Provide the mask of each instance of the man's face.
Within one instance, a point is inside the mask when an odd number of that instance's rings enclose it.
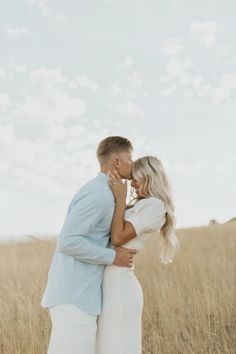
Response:
[[[115,156],[115,167],[122,178],[131,180],[130,179],[132,178],[132,166],[133,162],[132,157],[132,152],[130,151],[127,151],[120,153]]]

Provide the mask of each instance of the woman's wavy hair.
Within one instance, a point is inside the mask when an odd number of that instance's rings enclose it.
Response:
[[[161,262],[166,264],[173,262],[173,258],[179,247],[179,242],[175,234],[175,229],[176,219],[174,213],[174,207],[168,178],[164,168],[160,160],[154,156],[144,156],[134,161],[132,169],[132,174],[134,179],[142,183],[140,187],[140,190],[143,197],[150,196],[158,198],[164,202],[166,210],[166,217],[164,225],[160,228],[161,240],[161,251],[160,256]],[[131,196],[130,207],[143,198],[134,195],[134,189],[131,189]]]

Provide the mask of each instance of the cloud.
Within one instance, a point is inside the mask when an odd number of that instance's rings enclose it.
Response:
[[[49,4],[49,0],[26,0],[26,2],[29,6],[31,9],[36,8],[40,11],[41,14],[45,16],[49,15],[51,9],[50,8]]]
[[[198,65],[194,65],[190,50],[185,49],[182,44],[183,40],[180,38],[169,38],[162,44],[160,51],[165,57],[166,65],[166,69],[164,75],[160,76],[158,80],[160,87],[159,92],[162,97],[169,97],[171,96],[177,99],[185,99],[195,97],[204,98],[208,98],[208,102],[216,104],[222,104],[227,101],[229,103],[236,104],[236,77],[234,72],[223,73],[219,72],[217,79],[209,77],[210,69],[207,73],[208,77],[206,78],[199,72],[201,68],[198,63],[198,57],[193,58]],[[206,22],[192,22],[191,27],[192,31],[201,37],[204,42],[207,46],[213,45],[213,40],[214,39],[219,27],[212,21]],[[216,56],[221,55],[226,53],[228,47],[224,46],[217,46],[214,48]],[[212,38],[210,41],[210,36],[214,36]]]
[[[67,18],[63,13],[59,12],[56,14],[56,19],[58,23],[60,23],[64,24],[68,22],[68,19]]]
[[[56,68],[50,69],[45,67],[41,67],[31,71],[30,74],[31,76],[34,81],[45,82],[50,82],[56,84],[65,84],[68,80],[63,74],[61,70],[62,69]]]
[[[0,203],[1,211],[4,218],[0,232],[5,234],[14,233],[50,232],[57,233],[63,221],[68,204],[76,191],[89,179],[95,176],[99,170],[96,158],[96,149],[100,140],[109,135],[114,135],[114,126],[108,124],[105,128],[102,124],[96,127],[86,127],[79,121],[72,125],[58,124],[51,125],[46,131],[41,132],[38,139],[33,139],[30,135],[24,138],[19,136],[16,125],[0,126],[0,191],[1,197],[0,202],[4,200],[4,204]],[[158,139],[148,139],[138,132],[133,131],[128,137],[134,144],[136,157],[146,153],[159,153],[163,150]],[[20,215],[13,224],[9,223],[13,214]],[[7,209],[11,211],[10,215]]]
[[[203,161],[199,161],[195,163],[188,163],[177,161],[179,162],[173,161],[168,161],[168,164],[169,168],[173,174],[173,175],[180,176],[197,176],[202,173],[203,170],[207,167],[207,163]]]
[[[43,192],[49,196],[64,196],[85,182],[88,177],[96,173],[98,169],[98,164],[96,160],[96,148],[99,141],[109,135],[115,135],[114,123],[104,125],[97,119],[95,127],[86,126],[81,118],[86,113],[88,104],[74,93],[67,89],[71,79],[63,73],[60,68],[54,68],[40,67],[29,70],[24,67],[24,85],[22,93],[13,102],[8,93],[0,93],[0,107],[3,112],[8,111],[10,119],[0,126],[0,174],[1,184],[8,190],[20,190],[37,195]],[[132,102],[128,94],[129,99],[120,109],[122,114],[137,115],[145,114],[140,107],[134,98]],[[130,92],[138,90],[142,87],[141,80],[137,71],[125,75]],[[141,152],[142,147],[147,148],[153,143],[137,134],[133,137],[138,139],[136,152]],[[79,74],[78,81],[81,85],[93,87],[93,81]],[[22,74],[14,70],[15,76]]]
[[[116,107],[117,111],[122,115],[127,116],[135,115],[136,116],[144,117],[146,114],[146,113],[143,107],[140,105],[136,103],[134,103],[130,101],[126,102],[122,102],[121,104],[117,104]]]
[[[0,32],[1,32],[12,37],[19,38],[21,37],[29,34],[29,30],[28,28],[24,26],[22,27],[18,27],[14,25],[9,22],[6,22],[0,26]]]
[[[213,80],[210,82],[199,75],[192,73],[194,67],[190,58],[188,57],[181,59],[175,56],[170,56],[166,69],[166,74],[158,78],[160,86],[160,95],[164,97],[172,96],[180,99],[197,96],[205,98],[209,98],[209,102],[216,104],[222,104],[226,102],[236,105],[236,78],[235,73],[221,73],[218,81],[216,84]]]
[[[142,80],[140,76],[139,72],[135,71],[125,75],[123,79],[123,82],[119,81],[116,81],[111,84],[110,91],[110,96],[113,97],[124,95],[127,98],[136,98],[137,96],[138,95],[134,92],[136,91],[142,87]]]
[[[24,84],[20,88],[20,95],[17,101],[16,99],[11,108],[11,117],[19,124],[34,122],[40,122],[41,126],[48,127],[53,124],[63,124],[70,121],[77,120],[87,112],[88,103],[80,97],[80,95],[77,90],[68,89],[72,80],[71,78],[65,75],[60,68],[55,68],[39,67],[34,69],[28,70],[24,66],[20,73],[18,69],[11,73],[16,81],[23,69],[24,79]],[[5,93],[0,98],[0,106],[3,109],[7,109],[10,103],[9,98]]]
[[[95,150],[99,140],[108,134],[107,128],[100,124],[98,128],[87,128],[82,122],[81,118],[87,111],[88,103],[79,96],[77,90],[68,89],[72,78],[65,75],[60,68],[54,68],[40,67],[29,70],[24,67],[24,84],[20,86],[20,93],[15,88],[15,97],[14,102],[8,93],[4,92],[0,93],[0,111],[4,113],[8,110],[7,120],[1,115],[0,135],[0,174],[1,184],[8,190],[18,189],[38,194],[43,191],[51,195],[64,195],[68,193],[68,188],[72,189],[84,182],[91,170],[96,172],[97,166]],[[94,82],[81,74],[79,84],[83,86],[89,86],[91,90],[97,89]],[[13,63],[9,66],[12,72],[14,82],[18,80],[23,71],[12,70]]]
[[[98,131],[86,128],[83,124],[77,122],[71,125],[65,126],[59,122],[42,131],[37,139],[32,139],[32,137],[19,137],[16,126],[8,124],[0,127],[0,174],[1,184],[8,190],[16,190],[27,191],[31,193],[39,193],[44,192],[51,196],[66,195],[68,191],[85,182],[88,174],[92,169],[95,173],[97,169],[96,155],[95,153],[97,144],[102,137],[106,134],[106,129]],[[25,127],[30,128],[30,124]],[[38,121],[38,130],[40,125]]]
[[[182,39],[170,38],[165,41],[165,42],[162,46],[160,50],[161,52],[166,54],[169,55],[175,55],[180,53],[184,51],[184,48],[182,44]]]
[[[221,78],[219,84],[212,88],[210,92],[212,99],[215,104],[224,103],[222,102],[226,101],[233,103],[236,103],[236,78],[235,74],[229,73],[224,73]]]
[[[8,93],[1,93],[0,91],[0,112],[4,113],[5,112],[6,112],[11,105],[11,99]]]
[[[5,79],[6,75],[4,70],[0,69],[0,77],[1,79]]]
[[[27,69],[26,65],[22,64],[18,64],[14,62],[10,62],[9,66],[17,73],[19,74],[25,72]]]
[[[134,61],[131,57],[127,56],[126,56],[119,66],[119,68],[123,70],[130,67],[134,65]]]
[[[173,6],[178,7],[183,7],[184,6],[183,1],[178,0],[174,0],[172,1],[173,5]]]
[[[190,26],[191,29],[194,34],[200,39],[207,49],[210,49],[214,44],[216,39],[216,35],[219,29],[219,26],[213,21],[208,21],[204,22],[192,22]]]
[[[34,70],[32,70],[30,74],[33,81],[41,82],[42,84],[49,83],[53,84],[54,85],[63,85],[64,88],[75,89],[79,87],[86,88],[92,92],[96,92],[99,88],[99,87],[98,83],[90,78],[86,75],[83,74],[79,75],[72,79],[64,74],[60,68],[53,68],[41,67]]]
[[[191,97],[195,95],[201,96],[205,96],[209,93],[210,85],[199,75],[195,75],[190,72],[193,67],[192,61],[190,57],[186,57],[182,59],[176,56],[171,56],[168,61],[166,69],[166,74],[160,77],[158,80],[161,85],[168,85],[165,87],[161,87],[160,92],[161,96],[171,96],[175,95],[180,98],[184,98]]]
[[[99,88],[99,87],[98,83],[88,77],[89,76],[83,75],[78,75],[76,78],[76,79],[70,81],[69,87],[73,88],[80,87],[86,88],[93,92],[96,92]]]
[[[111,84],[110,91],[110,96],[113,97],[118,96],[123,94],[123,90],[121,86],[121,83],[119,82],[114,82]]]
[[[22,100],[16,103],[15,108],[13,112],[15,116],[19,122],[30,121],[40,121],[42,125],[47,126],[56,123],[62,123],[72,119],[77,119],[86,112],[87,108],[87,102],[77,97],[73,96],[62,89],[50,84],[45,84],[43,88],[34,94],[29,94]]]
[[[126,57],[118,67],[122,69],[121,74],[121,78],[111,83],[107,102],[104,103],[108,108],[124,116],[134,116],[134,115],[142,117],[146,116],[146,112],[144,106],[140,102],[145,93],[143,89],[142,79],[139,72],[133,68],[134,62],[130,58]]]
[[[88,177],[96,174],[98,170],[98,164],[96,158],[96,149],[100,140],[109,135],[114,135],[113,127],[100,127],[99,131],[95,128],[89,128],[79,122],[69,125],[59,123],[49,126],[45,131],[41,133],[38,139],[33,139],[29,137],[20,137],[15,126],[10,124],[0,127],[0,173],[1,185],[5,186],[7,191],[16,189],[33,193],[46,193],[48,197],[52,197],[57,200],[58,196],[63,196],[68,195],[86,181]],[[137,157],[142,153],[148,152],[153,153],[162,151],[160,142],[156,139],[147,139],[137,132],[133,132],[129,137],[134,142],[135,150]]]

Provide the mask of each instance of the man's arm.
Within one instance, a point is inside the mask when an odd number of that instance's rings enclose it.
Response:
[[[59,252],[72,257],[78,260],[92,264],[101,264],[108,265],[113,264],[116,256],[116,250],[98,246],[94,244],[86,237],[94,227],[103,217],[106,213],[109,206],[109,201],[105,191],[99,190],[95,190],[93,193],[92,191],[81,197],[73,204],[71,209],[67,215],[58,240],[58,248]]]

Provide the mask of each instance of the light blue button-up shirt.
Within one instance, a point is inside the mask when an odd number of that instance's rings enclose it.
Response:
[[[109,265],[113,263],[115,258],[115,251],[110,241],[110,230],[115,204],[114,196],[110,188],[106,174],[99,172],[95,178],[83,185],[73,197],[68,209],[62,229],[59,234],[57,241],[56,249],[49,270],[46,288],[41,301],[41,306],[45,308],[59,304],[72,304],[76,306],[80,309],[92,315],[100,315],[102,312],[102,281],[105,265]]]

